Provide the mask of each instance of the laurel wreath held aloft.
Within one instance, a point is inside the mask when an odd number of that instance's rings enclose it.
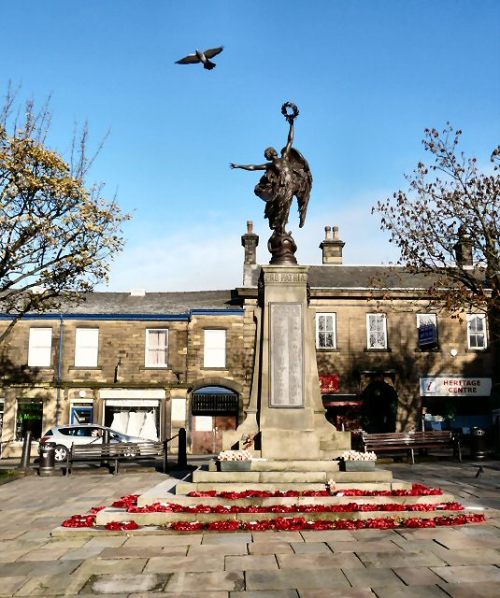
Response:
[[[298,107],[294,103],[290,102],[285,102],[281,108],[281,112],[289,123],[292,123],[299,114]]]

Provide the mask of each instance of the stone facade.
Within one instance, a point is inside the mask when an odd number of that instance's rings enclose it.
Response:
[[[78,407],[96,422],[108,425],[113,411],[126,404],[135,410],[142,402],[155,410],[160,438],[173,437],[180,427],[187,427],[190,451],[215,452],[221,445],[217,429],[241,424],[250,405],[253,385],[257,383],[254,373],[257,331],[263,309],[258,283],[261,268],[256,262],[257,237],[250,226],[242,241],[245,248],[244,286],[227,291],[180,293],[92,293],[82,305],[66,305],[60,313],[32,314],[20,321],[0,348],[0,411],[3,405],[2,455],[19,454],[21,446],[20,402],[31,401],[44,408],[39,425],[42,433],[51,426],[70,422]],[[308,267],[308,307],[305,316],[316,331],[320,313],[333,325],[330,346],[316,346],[316,357],[319,377],[336,380],[336,388],[323,390],[323,400],[330,422],[350,429],[356,422],[344,407],[360,408],[377,384],[391,394],[395,402],[395,428],[404,429],[421,426],[422,410],[444,412],[458,395],[434,399],[422,386],[422,380],[450,379],[449,384],[480,384],[470,402],[478,405],[478,416],[488,416],[487,391],[493,365],[485,336],[486,347],[470,348],[466,313],[456,319],[430,305],[423,291],[428,281],[394,268],[342,265],[342,247],[337,228],[326,227],[322,265]],[[28,367],[28,353],[30,328],[51,328],[51,357],[49,367]],[[98,329],[97,362],[94,367],[75,367],[76,330]],[[168,330],[168,357],[165,367],[146,366],[146,336],[148,330]],[[225,331],[224,361],[215,366],[205,367],[205,331]],[[433,345],[421,347],[417,316],[431,313],[437,324],[437,336]],[[367,314],[378,314],[377,324],[384,324],[384,346],[368,347]],[[382,276],[387,281],[383,293],[375,281]],[[201,391],[204,407],[196,407],[195,395]],[[8,326],[8,315],[0,316],[0,326]],[[466,396],[454,402],[463,406]],[[234,398],[235,411],[227,407]],[[228,391],[225,398],[216,395]]]

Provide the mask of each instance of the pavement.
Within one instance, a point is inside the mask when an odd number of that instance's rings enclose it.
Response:
[[[135,534],[103,532],[99,535],[52,537],[51,532],[70,516],[88,511],[92,506],[105,505],[124,495],[143,492],[169,478],[174,486],[183,474],[167,475],[150,470],[132,469],[115,476],[82,470],[70,476],[41,477],[31,474],[0,486],[0,596],[109,596],[113,598],[134,598],[180,596],[187,598],[271,598],[376,597],[380,598],[445,597],[500,597],[500,461],[458,463],[443,459],[415,464],[395,463],[382,466],[393,470],[395,478],[438,486],[454,495],[465,505],[486,513],[487,524],[423,529],[332,531],[176,534],[147,531]]]

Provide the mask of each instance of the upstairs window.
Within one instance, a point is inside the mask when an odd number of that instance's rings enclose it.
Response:
[[[467,333],[468,349],[473,350],[483,350],[487,348],[486,320],[486,316],[483,314],[469,314],[467,317]]]
[[[225,368],[226,364],[226,330],[205,329],[204,332],[204,368]]]
[[[418,348],[423,351],[431,350],[437,348],[438,344],[437,323],[437,314],[427,313],[425,314],[417,314]]]
[[[52,328],[30,328],[29,335],[28,358],[28,366],[33,367],[51,367],[52,339]]]
[[[148,329],[146,332],[146,341],[145,364],[146,367],[167,367],[168,363],[168,329]]]
[[[319,349],[335,349],[337,344],[336,339],[336,313],[316,313],[316,347]]]
[[[75,366],[91,368],[97,367],[98,353],[99,329],[89,328],[76,328],[75,353]]]
[[[386,314],[380,313],[376,313],[374,314],[367,314],[367,348],[370,350],[383,350],[387,349],[387,323]]]

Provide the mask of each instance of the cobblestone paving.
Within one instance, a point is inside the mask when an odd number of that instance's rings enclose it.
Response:
[[[71,515],[85,512],[93,506],[110,503],[122,495],[142,492],[166,479],[163,474],[150,472],[126,473],[119,475],[82,475],[46,477],[30,476],[0,486],[0,597],[37,596],[48,598],[63,595],[85,597],[104,595],[113,598],[136,598],[178,596],[189,598],[276,598],[375,597],[381,598],[442,597],[500,597],[500,461],[482,462],[483,471],[469,461],[462,464],[442,460],[413,466],[403,463],[388,465],[397,478],[438,486],[456,496],[467,506],[486,509],[487,524],[462,527],[407,530],[376,530],[275,533],[200,533],[185,535],[169,535],[151,532],[138,535],[108,535],[51,537],[50,532]]]

